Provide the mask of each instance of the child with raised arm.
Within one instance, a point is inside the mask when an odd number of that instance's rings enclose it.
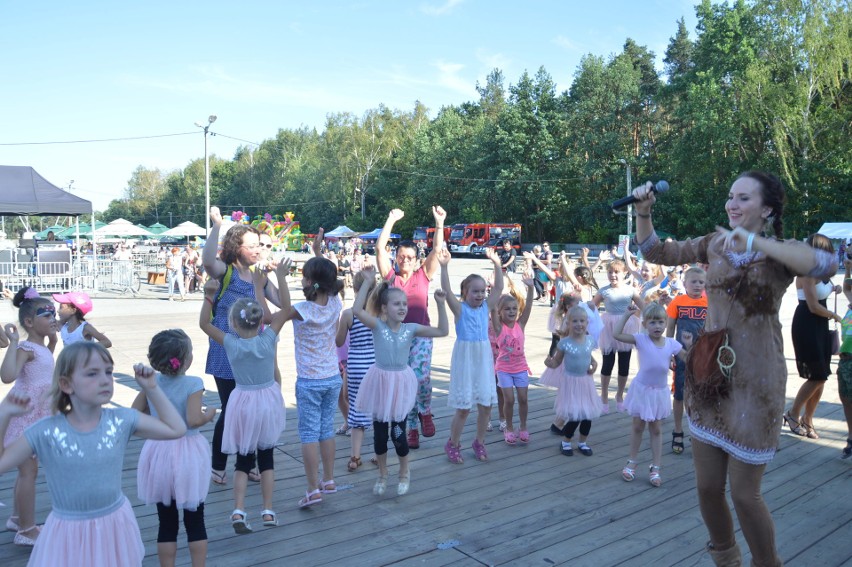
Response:
[[[460,441],[463,428],[472,407],[477,406],[477,431],[472,446],[476,460],[487,461],[487,454],[484,442],[487,427],[490,421],[491,406],[497,402],[496,386],[494,380],[494,364],[488,338],[488,324],[489,312],[495,308],[503,289],[503,273],[500,258],[493,249],[488,248],[486,253],[494,268],[494,281],[490,295],[486,296],[486,280],[477,274],[468,275],[461,283],[461,302],[452,292],[448,270],[450,255],[445,249],[439,252],[441,267],[441,285],[447,296],[447,303],[454,316],[457,339],[453,349],[451,361],[448,405],[456,410],[451,426],[451,434],[445,446],[445,451],[451,463],[463,464]]]
[[[158,554],[161,566],[175,566],[179,525],[179,510],[183,510],[184,523],[193,567],[200,567],[205,564],[207,551],[207,535],[204,517],[204,504],[209,488],[208,468],[211,456],[210,445],[197,429],[216,417],[216,408],[211,406],[202,412],[203,382],[201,378],[184,374],[193,362],[192,344],[188,335],[180,329],[169,329],[158,333],[152,338],[148,351],[149,364],[157,371],[156,380],[158,386],[178,412],[187,427],[186,435],[172,440],[147,440],[140,453],[137,468],[137,496],[147,504],[156,504],[160,526],[157,539]],[[157,417],[157,410],[149,405],[145,391],[139,393],[133,403],[132,408]]]
[[[524,443],[529,442],[530,436],[527,427],[529,375],[530,369],[525,357],[524,348],[525,341],[524,330],[528,321],[532,308],[535,289],[533,279],[526,278],[522,281],[528,289],[523,310],[519,314],[519,301],[512,295],[506,294],[499,297],[496,309],[491,318],[497,352],[495,363],[498,385],[502,391],[503,406],[502,411],[506,426],[503,432],[505,442],[512,446],[519,440]],[[515,398],[515,389],[517,390],[519,425],[519,433],[514,433],[513,414]]]
[[[406,436],[406,418],[415,401],[418,385],[417,378],[408,363],[408,353],[414,337],[442,337],[448,335],[448,320],[445,306],[446,295],[441,289],[435,292],[439,316],[438,327],[403,322],[408,312],[408,298],[401,289],[392,287],[384,280],[373,289],[367,306],[368,285],[362,285],[352,307],[353,315],[372,331],[376,362],[367,371],[362,381],[356,400],[356,409],[372,416],[374,432],[374,448],[379,468],[379,478],[374,487],[374,494],[381,496],[386,490],[388,472],[387,467],[388,436],[392,442],[400,462],[397,495],[407,494],[410,484],[410,473],[408,461],[409,449]],[[371,270],[363,270],[367,279],[376,279]]]
[[[649,479],[652,486],[659,487],[662,483],[660,473],[662,450],[661,422],[671,414],[671,395],[667,378],[672,355],[685,361],[686,351],[679,341],[664,336],[667,324],[667,316],[664,308],[657,303],[650,303],[642,310],[642,324],[647,333],[625,334],[623,330],[628,319],[633,316],[634,309],[630,307],[616,324],[613,331],[614,339],[623,343],[636,345],[639,359],[639,371],[633,381],[625,402],[626,412],[633,417],[630,446],[630,456],[622,472],[622,478],[628,482],[634,480],[638,455],[646,423],[649,431],[652,460]],[[687,349],[692,345],[692,337],[687,333],[683,333],[681,339]]]
[[[305,496],[298,501],[301,509],[321,503],[324,495],[338,492],[334,477],[335,439],[334,416],[342,381],[339,371],[335,341],[342,305],[339,294],[343,288],[343,282],[337,278],[337,269],[333,262],[321,257],[313,257],[303,265],[301,286],[306,300],[291,306],[289,290],[285,280],[286,272],[279,275],[279,289],[281,293],[281,311],[287,320],[293,320],[297,376],[296,389],[299,434],[307,486]],[[315,240],[315,251],[322,241],[322,228]],[[317,476],[322,459],[322,480]]]
[[[236,335],[224,331],[213,325],[211,316],[216,284],[205,286],[205,298],[199,318],[199,326],[210,338],[223,346],[234,374],[235,388],[229,399],[222,440],[222,451],[227,454],[236,454],[237,461],[234,479],[234,497],[235,507],[231,515],[232,526],[237,535],[252,532],[244,507],[249,472],[254,468],[256,459],[260,473],[263,504],[261,518],[264,526],[278,526],[277,517],[272,508],[274,485],[274,471],[273,450],[285,426],[285,411],[280,382],[275,373],[275,364],[278,335],[288,317],[281,310],[271,316],[263,294],[267,276],[257,269],[253,274],[256,299],[242,298],[235,301],[229,311],[229,327]],[[276,269],[279,281],[283,282],[291,263],[287,260],[280,263]],[[279,288],[279,299],[283,304],[286,286],[282,284]],[[271,323],[267,326],[261,326],[265,316]]]
[[[185,434],[186,428],[183,420],[157,384],[154,369],[140,364],[134,365],[135,378],[159,417],[142,414],[135,409],[103,406],[111,401],[114,387],[113,362],[110,353],[98,342],[82,341],[64,348],[56,362],[50,394],[52,415],[28,427],[22,438],[0,450],[0,473],[8,471],[37,456],[44,469],[53,507],[35,544],[28,565],[38,567],[77,567],[83,565],[111,567],[141,566],[145,551],[132,507],[122,491],[122,474],[125,450],[131,434],[148,439],[176,439]],[[5,435],[12,419],[24,415],[31,410],[32,398],[11,391],[0,405],[0,435]]]
[[[668,319],[666,336],[675,338],[683,345],[682,334],[687,333],[692,337],[698,337],[704,326],[707,315],[707,299],[705,293],[706,273],[703,269],[696,267],[690,267],[684,274],[684,284],[686,293],[676,296],[666,308]],[[680,454],[684,452],[684,433],[683,426],[684,402],[685,363],[679,359],[675,359],[673,412],[674,422],[671,445],[673,453]]]
[[[3,359],[0,375],[4,384],[14,383],[11,390],[19,396],[27,396],[31,401],[31,411],[12,420],[3,438],[3,444],[8,446],[23,436],[26,428],[50,414],[50,396],[51,378],[54,369],[53,348],[55,344],[57,327],[55,306],[49,298],[40,296],[34,288],[24,286],[13,296],[12,304],[19,309],[19,324],[27,333],[27,340],[20,341],[18,327],[9,323],[5,327],[4,338],[10,346]],[[14,502],[12,513],[6,524],[7,529],[15,531],[14,541],[15,545],[32,546],[39,536],[39,528],[35,521],[35,486],[38,467],[38,459],[29,459],[20,463],[14,491]]]
[[[592,420],[599,417],[601,410],[594,383],[593,375],[597,367],[597,362],[591,355],[597,345],[593,337],[588,334],[588,312],[580,305],[575,305],[566,314],[561,330],[566,335],[558,342],[556,353],[545,358],[545,364],[548,368],[541,377],[540,384],[558,388],[558,393],[554,405],[554,410],[558,421],[564,424],[561,430],[563,437],[561,449],[562,455],[573,456],[572,438],[579,425],[580,430],[578,450],[585,456],[591,456],[593,452],[586,442],[590,432]],[[551,424],[552,429],[557,425]]]
[[[81,340],[96,340],[109,349],[112,345],[111,341],[84,318],[93,308],[92,302],[88,294],[74,291],[63,294],[52,294],[53,299],[59,304],[59,312],[60,334],[64,347]]]

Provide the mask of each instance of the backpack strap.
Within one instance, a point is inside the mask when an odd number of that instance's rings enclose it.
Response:
[[[220,282],[219,288],[212,306],[211,315],[210,317],[211,323],[214,318],[219,302],[230,284],[233,274],[233,266],[229,264],[226,268],[226,270]]]

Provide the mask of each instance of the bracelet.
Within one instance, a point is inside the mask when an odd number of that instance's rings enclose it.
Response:
[[[755,233],[750,233],[747,239],[746,246],[746,254],[750,254],[752,253],[752,249],[753,243],[755,237]]]
[[[636,215],[637,217],[644,218],[651,218],[651,214],[642,214],[637,212]]]

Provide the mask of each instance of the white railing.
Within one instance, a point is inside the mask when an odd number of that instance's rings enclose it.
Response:
[[[33,287],[41,293],[53,293],[69,291],[111,291],[134,294],[139,290],[141,278],[146,276],[148,268],[145,262],[136,258],[131,261],[115,261],[108,259],[95,259],[91,257],[84,257],[79,260],[75,259],[71,265],[67,262],[0,262],[0,283],[4,289],[15,291],[24,286]]]

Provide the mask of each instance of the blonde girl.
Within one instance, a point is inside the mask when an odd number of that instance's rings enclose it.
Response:
[[[614,340],[636,345],[639,358],[639,371],[633,381],[627,396],[625,407],[627,413],[633,417],[629,458],[621,473],[624,481],[632,481],[635,477],[638,454],[646,424],[649,432],[652,457],[649,480],[653,486],[658,487],[662,484],[660,473],[662,453],[661,422],[672,413],[671,392],[667,382],[672,355],[685,361],[686,351],[679,341],[665,336],[668,318],[664,307],[650,302],[642,311],[642,324],[646,333],[626,334],[623,330],[627,322],[633,315],[632,308],[623,314],[614,329]],[[692,343],[691,333],[682,333],[682,340],[687,349]]]
[[[18,396],[25,396],[31,400],[30,411],[13,419],[5,432],[3,444],[8,447],[23,436],[26,428],[50,414],[50,400],[49,393],[54,366],[53,350],[56,340],[57,325],[55,305],[49,298],[41,297],[34,288],[24,287],[13,296],[12,304],[19,309],[19,324],[27,333],[27,340],[20,341],[18,329],[13,323],[5,326],[5,338],[10,346],[6,353],[0,368],[0,377],[4,384],[14,383],[11,391]],[[14,539],[16,545],[33,546],[39,535],[39,528],[35,522],[35,484],[38,471],[38,459],[27,459],[19,464],[14,493],[14,503],[12,513],[6,524],[7,528],[16,532]]]
[[[44,467],[53,509],[49,515],[31,553],[28,565],[38,567],[76,567],[82,565],[115,566],[141,566],[145,551],[132,507],[122,491],[124,458],[130,435],[151,439],[177,439],[186,433],[185,423],[156,382],[154,369],[140,364],[134,365],[135,378],[158,417],[149,416],[130,408],[102,407],[111,402],[114,386],[113,361],[108,351],[99,343],[83,341],[64,348],[57,359],[50,392],[51,415],[26,428],[24,436],[0,451],[0,474],[38,457]],[[33,401],[29,396],[12,391],[0,405],[0,434],[6,434],[11,420],[32,410]]]
[[[410,477],[406,431],[406,419],[415,402],[418,385],[417,378],[408,362],[408,354],[414,337],[442,337],[448,334],[448,322],[445,304],[447,295],[440,289],[434,293],[439,315],[438,327],[403,322],[408,314],[408,300],[404,291],[393,287],[385,280],[375,287],[366,306],[368,289],[363,285],[359,291],[352,309],[355,317],[372,330],[377,361],[366,371],[355,404],[358,410],[372,416],[374,433],[374,448],[379,468],[379,477],[374,487],[374,494],[382,496],[386,489],[388,472],[387,467],[388,438],[392,441],[400,463],[397,495],[407,494],[410,484]],[[371,270],[364,270],[367,278],[375,278]]]
[[[188,335],[178,328],[158,332],[152,339],[148,351],[149,364],[157,371],[156,384],[176,409],[187,427],[186,435],[173,440],[147,440],[140,453],[137,468],[137,496],[147,504],[156,504],[160,526],[157,539],[157,549],[161,565],[175,565],[179,524],[179,510],[183,510],[183,520],[193,567],[204,566],[207,552],[207,536],[204,518],[204,504],[209,488],[208,468],[211,456],[209,444],[197,429],[216,417],[216,408],[211,406],[202,412],[203,382],[201,378],[185,374],[193,362],[192,344]],[[144,391],[138,394],[132,405],[134,409],[157,416]]]
[[[514,445],[519,440],[524,443],[529,442],[530,438],[527,426],[529,374],[530,370],[524,354],[524,345],[525,341],[524,330],[530,316],[535,289],[533,280],[526,277],[523,281],[527,288],[527,294],[521,311],[518,300],[512,295],[502,295],[498,300],[491,322],[497,348],[495,367],[499,387],[502,392],[502,412],[506,425],[503,431],[506,444]],[[513,414],[515,398],[515,389],[517,390],[519,425],[519,433],[514,433]]]
[[[274,486],[274,471],[273,450],[285,426],[285,412],[280,380],[275,373],[275,364],[278,336],[286,320],[286,314],[281,311],[271,315],[263,293],[267,275],[257,269],[253,274],[256,299],[244,297],[236,300],[229,311],[229,327],[236,335],[225,332],[213,325],[211,314],[216,285],[206,286],[199,322],[201,328],[211,339],[223,345],[234,374],[236,386],[229,399],[229,410],[225,420],[222,442],[222,451],[227,454],[236,454],[237,463],[234,478],[234,509],[231,515],[232,526],[237,535],[252,532],[244,507],[248,476],[257,461],[260,474],[263,508],[260,515],[264,526],[278,526],[276,513],[271,509]],[[289,271],[289,260],[279,264],[276,270],[280,282]],[[286,286],[279,287],[279,295],[282,302]],[[260,327],[265,317],[271,322],[268,326]]]
[[[634,303],[641,309],[644,305],[644,301],[633,287],[626,283],[627,269],[624,260],[617,259],[610,262],[607,268],[608,285],[600,289],[589,303],[589,307],[597,308],[602,302],[605,306],[605,311],[602,315],[603,327],[599,338],[598,345],[603,355],[603,360],[600,379],[601,388],[602,414],[609,413],[608,396],[612,371],[618,356],[618,367],[616,401],[618,412],[624,411],[623,395],[627,384],[632,348],[631,344],[619,341],[614,338],[614,328],[622,315],[629,312],[628,308]],[[627,322],[626,333],[631,334],[640,330],[640,322],[634,317]]]
[[[441,264],[441,285],[446,294],[449,307],[454,316],[457,339],[452,352],[448,405],[456,410],[452,421],[450,437],[445,446],[445,451],[451,463],[463,464],[460,439],[464,425],[473,405],[478,408],[476,437],[472,445],[476,460],[487,461],[487,454],[484,442],[487,427],[490,421],[491,407],[497,400],[494,378],[494,364],[488,338],[488,313],[495,308],[503,289],[503,274],[500,259],[496,252],[489,248],[486,253],[494,268],[494,284],[486,300],[486,280],[477,274],[471,274],[461,282],[461,302],[453,295],[448,272],[449,251],[441,250],[438,257]]]

